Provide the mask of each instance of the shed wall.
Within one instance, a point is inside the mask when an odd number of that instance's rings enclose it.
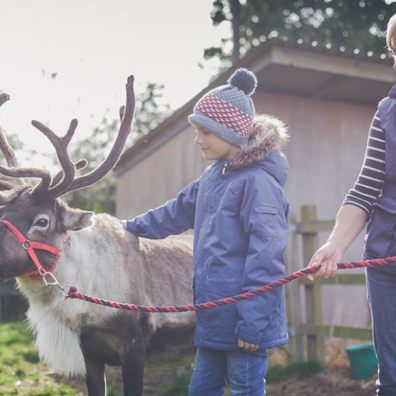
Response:
[[[291,211],[298,214],[300,205],[309,204],[317,204],[319,218],[333,218],[348,189],[352,186],[360,170],[365,150],[369,125],[375,111],[374,107],[318,100],[292,96],[268,94],[257,92],[254,97],[257,112],[273,114],[283,120],[289,127],[290,141],[285,150],[290,166],[290,171],[286,190],[291,206]],[[200,152],[193,142],[194,135],[192,127],[187,124],[185,130],[170,140],[154,153],[144,159],[117,179],[117,215],[122,218],[131,217],[156,206],[173,197],[190,181],[198,177],[208,162],[203,160]]]

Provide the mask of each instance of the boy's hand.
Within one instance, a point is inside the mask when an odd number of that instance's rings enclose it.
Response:
[[[248,352],[254,352],[258,350],[259,349],[259,345],[257,344],[252,344],[245,341],[239,338],[238,339],[238,347]]]

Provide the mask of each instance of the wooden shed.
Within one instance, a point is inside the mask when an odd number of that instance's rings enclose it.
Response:
[[[208,163],[202,159],[200,151],[193,143],[193,128],[187,123],[187,118],[196,102],[205,92],[224,83],[232,72],[239,67],[245,67],[253,71],[258,77],[258,88],[253,97],[257,112],[275,115],[288,125],[291,139],[285,150],[290,164],[290,170],[286,190],[290,205],[291,218],[299,219],[301,205],[315,204],[319,219],[333,219],[348,190],[352,187],[361,167],[371,120],[379,100],[387,94],[396,76],[386,55],[361,54],[356,50],[320,47],[317,43],[290,42],[279,40],[269,40],[253,50],[237,64],[214,79],[212,83],[124,153],[115,170],[117,181],[116,215],[121,218],[129,218],[161,204],[174,196],[189,182],[198,177]],[[347,293],[343,289],[339,307],[328,311],[328,321],[333,321],[346,316],[353,323],[365,322],[369,320],[364,288],[360,286],[358,291]],[[366,313],[357,317],[350,313],[345,315],[342,302],[346,297],[354,308],[353,312],[358,312],[357,306],[361,305]],[[359,259],[362,252],[362,237],[351,248],[346,258]],[[289,260],[299,260],[298,265],[303,266],[300,252],[289,252]],[[322,241],[329,232],[322,232]],[[185,76],[187,85],[189,76]]]

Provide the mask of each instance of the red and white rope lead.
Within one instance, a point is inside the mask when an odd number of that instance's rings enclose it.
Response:
[[[296,279],[304,277],[310,274],[313,274],[319,270],[320,266],[314,266],[301,269],[283,278],[271,283],[244,293],[239,294],[235,296],[220,299],[213,301],[196,304],[183,305],[177,306],[149,306],[124,303],[103,299],[82,294],[74,287],[70,287],[68,292],[66,298],[78,299],[97,304],[119,309],[129,310],[134,312],[163,313],[169,313],[193,311],[215,308],[219,307],[223,305],[232,304],[242,300],[246,300],[265,293],[273,289],[291,282]],[[340,269],[369,268],[388,265],[396,262],[396,256],[381,259],[363,260],[355,262],[347,262],[337,264],[339,270]]]

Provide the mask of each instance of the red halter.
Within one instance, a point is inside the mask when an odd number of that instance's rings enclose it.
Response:
[[[61,251],[55,247],[36,241],[31,241],[26,238],[10,221],[6,220],[0,220],[0,224],[1,223],[5,224],[8,228],[16,237],[20,241],[22,246],[27,252],[30,257],[37,268],[36,272],[34,271],[22,275],[28,276],[34,279],[39,279],[43,278],[47,284],[46,277],[53,272],[58,262],[60,255]],[[34,250],[37,249],[47,251],[55,256],[54,262],[49,270],[47,272],[41,264]]]

